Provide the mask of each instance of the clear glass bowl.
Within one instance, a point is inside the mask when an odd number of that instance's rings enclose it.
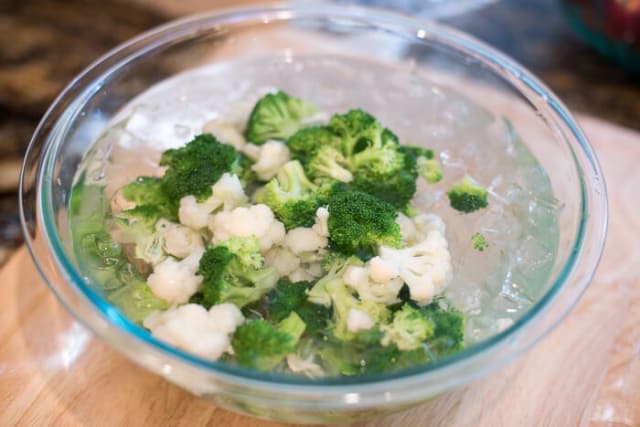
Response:
[[[604,243],[607,216],[605,186],[595,156],[579,126],[559,100],[531,74],[510,59],[470,37],[441,25],[363,8],[311,5],[225,11],[200,15],[177,21],[146,33],[111,51],[78,76],[54,102],[35,132],[25,160],[21,181],[20,206],[26,242],[44,279],[70,313],[112,347],[144,367],[222,407],[265,418],[312,423],[351,421],[410,407],[483,376],[509,363],[541,339],[564,318],[585,290],[596,268]],[[108,121],[130,100],[154,84],[170,76],[211,62],[273,56],[289,57],[328,54],[398,65],[399,74],[423,71],[445,86],[453,86],[487,110],[506,116],[517,129],[526,128],[537,136],[528,145],[548,173],[556,198],[565,204],[560,214],[559,249],[550,279],[542,285],[543,295],[519,320],[502,332],[450,358],[411,370],[382,376],[312,380],[246,370],[242,368],[204,361],[161,343],[140,328],[127,321],[88,284],[78,270],[67,227],[69,194],[79,161]],[[337,87],[352,84],[348,81],[336,82]]]

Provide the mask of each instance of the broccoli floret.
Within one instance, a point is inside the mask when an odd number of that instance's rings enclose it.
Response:
[[[389,176],[403,167],[403,155],[399,150],[398,137],[380,124],[375,117],[361,110],[352,110],[345,114],[332,116],[328,126],[331,131],[340,139],[342,152],[351,172],[358,173],[365,168],[371,174],[379,176]]]
[[[136,204],[136,208],[141,209],[145,211],[144,216],[154,216],[158,219],[162,217],[171,220],[177,220],[177,201],[169,199],[164,192],[161,178],[147,177],[138,177],[138,178],[121,188],[122,197]],[[130,209],[129,213],[136,215]]]
[[[331,331],[332,335],[339,340],[346,341],[353,339],[357,334],[349,324],[350,310],[357,310],[367,315],[374,325],[387,322],[390,312],[384,304],[366,300],[359,300],[354,294],[353,289],[347,286],[342,278],[345,271],[349,266],[363,264],[356,258],[348,258],[343,264],[335,263],[331,270],[308,291],[308,299],[313,303],[332,307],[332,319],[334,327]]]
[[[397,213],[395,208],[386,202],[368,194],[358,191],[346,191],[332,195],[328,201],[329,216],[328,225],[330,239],[333,246],[344,253],[358,255],[366,258],[375,254],[378,245],[384,245],[394,247],[399,247],[401,240],[400,229],[395,220]]]
[[[303,128],[299,130],[288,139],[286,143],[291,153],[292,158],[300,160],[304,165],[308,159],[313,158],[321,147],[329,146],[341,150],[340,140],[327,126],[311,126],[313,127]]]
[[[416,181],[418,176],[416,165],[416,158],[410,153],[403,152],[403,146],[398,146],[399,151],[401,152],[404,163],[402,168],[386,176],[380,176],[370,172],[366,169],[355,174],[354,179],[350,184],[354,188],[372,195],[389,203],[398,209],[406,210],[409,202],[413,197],[416,191]]]
[[[484,235],[479,232],[477,232],[472,235],[471,240],[473,248],[479,251],[483,251],[489,246]]]
[[[447,309],[441,308],[437,301],[422,309],[429,310],[436,325],[434,340],[438,340],[438,344],[437,349],[441,355],[452,353],[464,347],[464,339],[465,319],[464,315],[460,312],[451,308]]]
[[[365,174],[356,174],[353,181],[349,184],[355,189],[364,192],[386,202],[391,205],[396,209],[405,210],[409,202],[413,197],[416,191],[416,179],[417,175],[410,169],[401,169],[391,176],[382,178]]]
[[[316,107],[304,100],[290,96],[283,92],[279,92],[267,94],[258,101],[254,107],[249,117],[245,133],[246,139],[255,144],[260,145],[268,140],[273,139],[284,141],[292,135],[303,126],[303,121],[317,112]]]
[[[149,264],[154,265],[166,257],[163,247],[164,241],[157,232],[155,225],[159,218],[161,211],[153,205],[141,205],[128,210],[123,211],[114,219],[113,226],[113,234],[117,236],[116,240],[124,244],[133,244],[134,246],[132,255],[137,259]]]
[[[412,167],[416,170],[417,174],[429,183],[435,183],[440,181],[443,175],[441,164],[434,156],[433,150],[421,147],[408,145],[404,145],[400,149],[408,158],[411,163],[413,163]]]
[[[232,347],[234,351],[236,360],[240,365],[263,371],[268,371],[274,369],[283,360],[286,355],[294,352],[297,344],[305,328],[305,324],[297,314],[293,313],[276,326],[262,319],[251,320],[237,327],[232,339]]]
[[[126,280],[121,279],[124,285],[112,291],[107,291],[106,297],[108,301],[116,306],[122,313],[127,318],[133,322],[139,324],[152,312],[158,310],[165,310],[169,308],[171,304],[157,297],[152,291],[144,279],[135,273],[127,274]]]
[[[382,334],[378,329],[357,332],[350,341],[342,341],[331,337],[319,343],[318,353],[327,372],[348,376],[389,372],[393,370],[399,351],[394,345],[384,346],[379,344]]]
[[[314,155],[306,163],[305,168],[311,178],[316,180],[324,178],[328,178],[338,180],[344,182],[349,182],[353,180],[353,175],[344,165],[348,162],[337,148],[328,145],[320,147]]]
[[[388,325],[382,325],[381,330],[385,333],[381,343],[384,345],[394,344],[401,350],[413,350],[421,346],[422,343],[434,336],[436,327],[435,321],[419,309],[409,304],[404,304],[402,308],[394,313],[393,321]]]
[[[308,227],[314,224],[316,210],[321,205],[316,192],[319,187],[308,180],[299,161],[295,160],[285,164],[275,177],[264,186],[255,196],[256,201],[267,205],[271,208],[275,215],[285,226],[287,230],[299,227]]]
[[[488,206],[487,195],[488,193],[486,189],[472,178],[470,176],[466,175],[462,180],[452,186],[449,192],[447,193],[449,198],[451,207],[463,213],[469,213]]]
[[[222,303],[229,302],[241,307],[259,299],[273,288],[279,278],[276,270],[270,267],[262,268],[263,258],[259,251],[258,241],[253,237],[237,237],[207,248],[200,260],[197,274],[203,277],[201,288],[191,301],[202,305],[206,308]]]
[[[192,195],[201,200],[209,197],[212,193],[212,185],[226,172],[230,172],[237,167],[239,160],[237,151],[231,146],[221,143],[212,134],[200,134],[183,147],[175,149],[169,149],[162,154],[160,165],[168,167],[162,179],[162,187],[168,199],[177,203],[183,196]]]
[[[306,324],[302,318],[295,312],[292,312],[278,324],[278,329],[283,332],[287,333],[289,335],[294,339],[296,344],[300,339],[306,329]]]
[[[306,324],[306,329],[308,334],[312,335],[321,333],[325,331],[327,327],[327,321],[331,315],[331,311],[327,307],[308,301],[307,294],[307,290],[313,287],[313,283],[306,281],[293,283],[285,279],[281,279],[273,290],[268,295],[268,319],[273,322],[277,322],[281,321],[293,312],[297,313]]]

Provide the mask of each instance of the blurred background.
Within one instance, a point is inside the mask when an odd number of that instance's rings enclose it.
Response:
[[[343,3],[355,3],[398,10],[415,16],[439,20],[471,34],[510,55],[538,76],[559,95],[572,110],[640,131],[640,0],[351,0],[338,0]],[[17,183],[21,159],[37,123],[58,92],[79,72],[99,56],[118,44],[143,31],[185,14],[224,7],[265,3],[252,0],[182,0],[178,2],[171,0],[1,0],[0,5],[0,264],[21,241],[17,210]]]

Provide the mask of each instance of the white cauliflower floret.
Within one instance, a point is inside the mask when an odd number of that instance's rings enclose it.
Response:
[[[288,279],[292,282],[307,281],[311,281],[316,279],[317,277],[312,276],[308,270],[306,269],[308,268],[301,267],[303,268],[298,268],[288,275]]]
[[[230,211],[224,211],[216,214],[209,223],[209,227],[213,234],[213,242],[216,243],[234,237],[246,237],[255,236],[258,240],[261,252],[266,253],[271,247],[282,242],[285,236],[285,229],[283,224],[275,219],[273,213],[269,207],[263,204],[258,204],[247,207],[239,207]]]
[[[289,231],[286,235],[284,243],[294,254],[299,255],[306,252],[315,252],[326,247],[328,244],[328,238],[320,235],[313,229],[311,228],[298,227]]]
[[[446,239],[440,231],[433,229],[428,234],[426,239],[412,246],[402,249],[395,249],[382,246],[378,249],[380,262],[388,266],[389,271],[397,270],[399,276],[409,287],[411,298],[419,304],[428,304],[435,295],[439,293],[448,285],[452,273],[451,259]]]
[[[343,275],[343,279],[346,284],[354,288],[357,292],[361,300],[368,300],[383,303],[388,305],[397,302],[397,296],[404,282],[396,275],[384,281],[376,282],[370,279],[371,271],[371,265],[366,266],[351,266],[346,269]]]
[[[369,260],[368,265],[368,276],[374,281],[380,283],[386,283],[399,276],[399,272],[397,266],[384,262],[378,255]]]
[[[422,213],[410,218],[399,212],[395,222],[399,225],[403,242],[409,246],[425,240],[430,231],[435,230],[444,235],[445,233],[445,223],[438,215],[429,213]]]
[[[192,253],[203,249],[203,241],[201,235],[197,232],[188,227],[173,223],[164,219],[160,219],[156,224],[156,232],[164,239],[164,250],[169,254],[179,258],[184,258]]]
[[[237,176],[233,174],[224,173],[212,187],[212,194],[209,198],[202,202],[198,202],[195,197],[191,195],[181,198],[179,210],[179,219],[181,223],[193,229],[197,230],[207,227],[209,220],[209,215],[221,207],[226,211],[248,204],[248,199]]]
[[[227,211],[241,206],[245,206],[248,204],[248,200],[238,176],[234,174],[224,173],[212,187],[212,198],[218,201],[222,204],[224,210]]]
[[[205,123],[202,129],[203,133],[211,133],[222,143],[233,146],[237,150],[241,150],[246,142],[238,125],[232,122],[215,119]]]
[[[203,279],[202,277],[196,274],[199,265],[199,261],[204,251],[203,248],[195,251],[183,260],[179,261],[171,257],[166,258],[165,260],[154,266],[154,269],[147,279],[147,283],[154,294],[158,297],[169,302],[180,304],[187,302],[192,295],[195,294]]]
[[[313,361],[314,356],[312,355],[305,359],[294,353],[291,353],[286,358],[287,364],[290,370],[295,373],[300,373],[305,375],[311,378],[319,378],[325,376],[325,373],[321,366]]]
[[[154,312],[145,318],[143,323],[151,332],[153,336],[169,344],[209,360],[217,360],[222,354],[231,350],[230,341],[230,336],[244,320],[241,312],[235,305],[228,303],[213,306],[208,312],[203,306],[195,304],[188,304],[172,308],[163,312]]]
[[[274,267],[278,273],[280,277],[284,277],[288,276],[296,270],[300,265],[300,259],[288,249],[284,247],[274,247],[265,253],[265,266],[270,267]]]
[[[287,273],[289,280],[294,281],[313,280],[321,277],[324,273],[320,262],[325,256],[328,243],[327,236],[320,235],[315,228],[309,228],[299,227],[289,231],[286,235],[284,240],[283,247],[288,252],[296,257],[296,261],[287,263],[291,270]]]
[[[180,223],[185,225],[193,229],[201,229],[207,226],[210,213],[219,206],[219,202],[211,203],[207,199],[205,202],[199,203],[194,196],[190,195],[180,199],[179,218]]]
[[[290,153],[286,144],[280,141],[270,140],[259,146],[252,144],[245,144],[243,152],[255,162],[252,166],[252,170],[256,172],[257,177],[266,181],[274,177],[284,164],[290,160]]]
[[[329,213],[328,209],[324,207],[319,207],[316,212],[316,218],[315,223],[311,228],[320,236],[328,238],[329,236],[328,225],[328,221]]]
[[[375,323],[373,319],[366,313],[352,307],[349,311],[347,319],[347,328],[349,332],[355,333],[362,330],[368,330],[372,328]]]

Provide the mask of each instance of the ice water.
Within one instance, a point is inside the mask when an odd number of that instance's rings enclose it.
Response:
[[[399,136],[402,142],[435,149],[443,166],[444,179],[436,184],[426,184],[420,180],[414,202],[420,211],[438,213],[445,221],[454,270],[453,279],[444,296],[467,315],[467,342],[477,342],[507,327],[529,309],[545,293],[558,246],[558,213],[562,204],[554,198],[549,178],[508,120],[470,101],[463,93],[464,88],[456,89],[436,84],[420,74],[388,65],[330,56],[259,59],[206,66],[175,76],[151,88],[133,100],[105,126],[105,131],[86,156],[76,179],[106,185],[105,196],[108,200],[119,187],[142,175],[157,175],[163,172],[156,166],[162,151],[182,145],[201,132],[204,124],[215,118],[243,122],[258,98],[271,90],[278,89],[311,102],[329,115],[358,107],[368,111]],[[489,207],[471,214],[460,214],[449,206],[446,192],[453,182],[462,178],[467,173],[489,189]],[[476,231],[486,235],[489,246],[482,253],[471,246],[471,237]],[[75,201],[95,205],[95,201]]]

